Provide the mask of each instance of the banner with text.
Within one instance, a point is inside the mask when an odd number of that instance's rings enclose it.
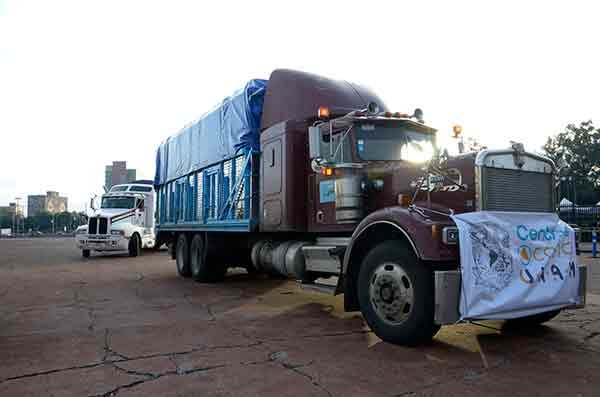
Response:
[[[576,262],[575,233],[572,228],[560,220],[556,214],[538,213],[489,212],[483,211],[456,215],[452,217],[458,227],[461,264],[462,286],[460,305],[461,319],[507,319],[531,315],[573,305],[578,303],[579,274]]]

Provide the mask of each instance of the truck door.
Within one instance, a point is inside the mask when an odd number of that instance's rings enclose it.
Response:
[[[136,209],[137,209],[135,214],[136,218],[136,224],[144,228],[146,224],[147,224],[145,216],[145,208],[144,204],[145,204],[143,199],[137,199]]]
[[[309,224],[316,230],[330,229],[331,226],[337,226],[335,206],[336,195],[335,190],[335,171],[331,169],[331,172],[315,172],[309,178],[309,183],[311,190],[311,204],[312,212],[309,216]],[[347,136],[343,138],[343,131],[339,131],[330,138],[328,134],[325,134],[321,142],[321,153],[328,153],[326,160],[339,164],[352,161],[352,154],[349,140]]]
[[[314,204],[313,222],[317,225],[333,225],[336,223],[335,218],[335,178],[332,176],[326,176],[322,174],[314,174],[312,177],[313,190],[314,194],[312,200]]]

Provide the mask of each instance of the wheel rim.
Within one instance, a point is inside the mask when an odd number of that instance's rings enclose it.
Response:
[[[398,325],[407,320],[411,313],[414,305],[414,294],[413,285],[408,275],[400,265],[396,263],[388,262],[382,264],[376,268],[370,280],[369,293],[369,300],[374,311],[381,320],[390,325]]]

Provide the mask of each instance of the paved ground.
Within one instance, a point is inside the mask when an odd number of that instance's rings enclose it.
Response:
[[[111,395],[166,395],[179,396],[232,395],[248,396],[457,395],[465,396],[496,395],[599,395],[600,387],[600,299],[591,295],[592,302],[585,311],[567,312],[538,330],[518,333],[467,325],[444,327],[430,346],[407,349],[382,343],[365,328],[360,316],[341,313],[341,299],[303,292],[292,282],[267,280],[240,274],[230,276],[220,285],[204,285],[176,277],[174,264],[163,251],[132,259],[125,257],[96,257],[83,261],[69,239],[41,239],[35,240],[0,241],[0,396],[52,395],[79,396]],[[600,293],[600,281],[593,277],[591,288]],[[500,328],[502,323],[485,323]]]

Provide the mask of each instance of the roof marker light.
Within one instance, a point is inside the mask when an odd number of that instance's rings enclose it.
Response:
[[[318,109],[318,118],[323,119],[328,119],[330,116],[330,112],[329,108],[324,106],[320,106]]]

